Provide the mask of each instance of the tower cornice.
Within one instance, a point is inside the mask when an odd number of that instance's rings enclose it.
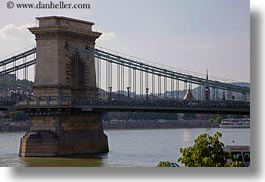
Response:
[[[73,40],[86,41],[93,42],[98,38],[100,37],[102,33],[98,32],[93,32],[95,31],[88,32],[73,30],[61,28],[44,28],[34,27],[28,29],[36,36],[36,40],[42,40],[57,39]]]

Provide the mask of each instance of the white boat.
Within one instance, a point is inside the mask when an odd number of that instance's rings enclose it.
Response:
[[[230,163],[234,161],[238,161],[242,162],[245,167],[249,167],[250,165],[250,146],[245,146],[241,145],[243,146],[235,145],[228,145],[224,147],[224,151],[226,151],[230,153],[231,153],[232,157],[232,160],[229,160],[228,163]]]
[[[250,118],[243,118],[241,119],[225,119],[220,123],[220,127],[223,128],[250,128]]]

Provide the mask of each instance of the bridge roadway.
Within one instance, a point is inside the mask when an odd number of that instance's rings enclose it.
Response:
[[[128,100],[106,101],[80,100],[73,103],[74,106],[83,110],[101,111],[108,112],[118,111],[119,112],[152,112],[185,113],[207,113],[211,114],[215,113],[226,114],[245,114],[249,113],[249,103],[242,102],[228,101],[223,102],[211,101],[187,101],[165,100]]]
[[[167,100],[108,100],[96,100],[82,99],[76,100],[71,102],[58,99],[53,101],[49,100],[43,101],[31,101],[26,104],[21,103],[16,107],[20,110],[25,110],[30,113],[43,112],[43,113],[50,112],[66,111],[91,112],[153,112],[176,113],[193,113],[216,114],[221,114],[250,115],[250,103],[241,101],[201,101]]]
[[[17,104],[16,100],[9,98],[0,98],[0,111],[15,110],[16,102]]]

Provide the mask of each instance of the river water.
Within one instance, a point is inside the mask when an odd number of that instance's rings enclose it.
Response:
[[[72,158],[65,158],[61,157],[53,158],[22,158],[18,157],[19,145],[20,138],[24,135],[24,132],[10,132],[0,133],[0,166],[19,167],[27,166],[30,167],[139,167],[137,166],[146,167],[154,167],[161,161],[167,161],[176,162],[180,155],[179,149],[182,147],[187,147],[192,145],[199,134],[206,133],[212,135],[217,132],[223,133],[221,141],[228,145],[233,143],[234,140],[236,145],[250,145],[250,129],[228,129],[214,128],[212,129],[165,129],[143,130],[106,130],[105,132],[108,136],[110,152],[102,155],[96,155],[80,156]]]

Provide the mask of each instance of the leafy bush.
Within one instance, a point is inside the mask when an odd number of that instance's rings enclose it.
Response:
[[[191,147],[185,148],[181,148],[180,151],[182,155],[183,156],[178,159],[178,163],[179,161],[187,167],[241,167],[243,166],[242,162],[240,162],[236,161],[231,163],[227,163],[227,161],[232,159],[232,158],[230,153],[223,150],[224,144],[218,140],[220,139],[218,138],[222,137],[222,133],[217,133],[212,136],[205,134],[200,135],[195,141],[194,145]]]
[[[156,166],[159,167],[171,167],[171,162],[167,161],[166,162],[164,161],[160,161],[158,165]]]

